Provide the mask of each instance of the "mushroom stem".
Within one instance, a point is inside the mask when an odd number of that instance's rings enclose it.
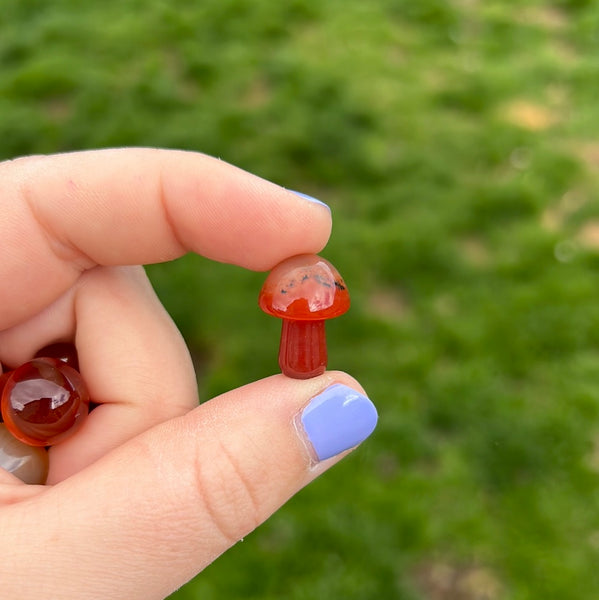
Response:
[[[297,320],[283,319],[279,352],[279,365],[283,373],[289,377],[297,379],[306,379],[321,375],[325,371],[327,364],[327,352],[325,326],[325,320]]]

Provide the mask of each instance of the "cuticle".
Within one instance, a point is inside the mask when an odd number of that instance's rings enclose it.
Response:
[[[301,443],[305,450],[309,460],[308,466],[310,471],[314,470],[321,462],[312,444],[309,440],[302,423],[302,416],[303,408],[298,412],[297,412],[292,420],[292,424]]]

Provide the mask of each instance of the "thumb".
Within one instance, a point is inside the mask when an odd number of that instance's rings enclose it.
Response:
[[[4,597],[37,598],[40,594],[65,599],[157,599],[166,597],[271,515],[285,501],[369,435],[376,425],[377,412],[355,381],[343,373],[327,373],[321,377],[300,382],[278,375],[223,394],[184,416],[147,431],[79,473],[27,501],[6,508],[26,513],[4,520],[3,539],[11,541],[10,552],[4,552],[0,578],[16,587],[2,590]],[[44,588],[24,590],[23,582],[41,582]],[[40,557],[31,557],[31,547],[40,548]],[[6,531],[14,525],[18,531]]]

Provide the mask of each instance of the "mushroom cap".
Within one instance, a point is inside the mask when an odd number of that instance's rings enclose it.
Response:
[[[317,255],[304,254],[289,258],[277,265],[270,273],[265,281],[259,296],[259,304],[263,311],[278,318],[297,320],[323,320],[336,317],[346,312],[351,304],[346,284],[335,267],[331,263]]]

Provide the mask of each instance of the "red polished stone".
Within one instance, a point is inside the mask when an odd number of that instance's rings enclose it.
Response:
[[[331,263],[316,255],[299,255],[283,261],[270,272],[260,292],[259,305],[266,313],[283,319],[279,356],[279,364],[283,373],[290,377],[298,379],[307,379],[321,374],[325,371],[327,363],[327,352],[325,326],[325,320],[339,316],[349,310],[350,300],[346,285],[339,273]]]
[[[58,359],[77,370],[79,369],[78,356],[76,348],[72,343],[64,342],[60,342],[51,344],[39,350],[35,355],[36,358],[40,358],[45,357]]]
[[[3,390],[7,380],[10,375],[11,371],[7,371],[0,374],[0,399],[2,396]],[[0,422],[4,422],[3,421],[2,417],[0,412]]]
[[[0,407],[5,425],[13,436],[25,443],[34,446],[52,445],[63,441],[77,431],[84,421],[89,411],[89,396],[83,380],[77,371],[58,359],[52,358],[36,358],[19,367],[10,373],[5,383],[0,402]]]

